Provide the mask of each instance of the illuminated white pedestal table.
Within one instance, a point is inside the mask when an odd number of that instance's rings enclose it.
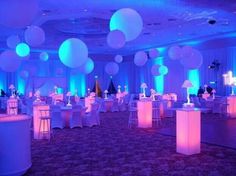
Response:
[[[34,139],[40,139],[45,138],[45,136],[49,136],[48,135],[42,136],[44,135],[39,135],[40,118],[41,115],[40,110],[49,110],[50,107],[48,105],[42,104],[34,104],[33,107],[33,119],[34,135]],[[45,129],[48,127],[45,125],[43,130],[42,127],[43,129],[43,125],[41,125],[41,130],[44,131],[49,131],[50,133],[50,129]],[[50,126],[50,121],[49,123],[49,128]],[[47,138],[49,137],[46,137],[46,139]]]
[[[190,155],[200,153],[201,133],[201,113],[199,109],[189,108],[190,109],[184,108],[183,109],[179,109],[175,112],[177,112],[176,118],[176,149],[178,153],[181,153],[186,155]]]
[[[16,176],[19,175],[23,175],[31,166],[31,142],[30,131],[31,119],[29,116],[25,115],[5,115],[5,117],[4,118],[2,114],[0,117],[0,175],[12,175]]]
[[[231,95],[233,96],[228,96],[227,99],[227,105],[228,103],[227,109],[227,113],[228,113],[230,117],[236,118],[236,96],[235,96]]]
[[[143,128],[148,128],[152,127],[152,101],[148,100],[141,100],[137,102],[138,119],[138,127]]]

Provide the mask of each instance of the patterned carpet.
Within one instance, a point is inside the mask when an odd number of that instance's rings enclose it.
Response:
[[[127,127],[128,117],[128,112],[121,113],[101,113],[101,126],[89,128],[78,128],[72,129],[54,130],[54,137],[51,141],[43,140],[32,140],[32,166],[25,175],[42,175],[47,176],[51,175],[96,176],[104,176],[117,175],[126,176],[173,175],[177,176],[190,175],[207,175],[214,176],[219,175],[236,176],[236,150],[202,143],[201,148],[201,154],[187,156],[176,153],[176,148],[175,137],[162,135],[158,133],[161,128],[142,129],[134,128],[130,129]],[[167,121],[164,125],[168,125]]]

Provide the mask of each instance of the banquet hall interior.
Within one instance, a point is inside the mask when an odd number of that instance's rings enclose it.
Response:
[[[119,176],[147,176],[168,175],[183,176],[188,175],[236,176],[236,35],[236,0],[230,0],[101,0],[8,0],[0,2],[0,171],[0,175],[38,175]]]

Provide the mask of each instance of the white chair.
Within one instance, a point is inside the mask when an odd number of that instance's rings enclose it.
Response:
[[[51,120],[51,127],[54,128],[59,128],[61,129],[65,127],[65,123],[61,115],[61,107],[56,105],[52,105],[51,107],[50,105]]]
[[[133,109],[135,108],[129,110],[130,114],[129,112],[128,126],[130,129],[132,126],[136,127],[138,123],[137,109]]]
[[[86,126],[91,127],[95,125],[100,125],[100,118],[98,108],[99,110],[99,104],[95,103],[93,104],[91,104],[91,111],[87,114],[84,116],[83,121],[83,126]]]
[[[81,111],[83,110],[82,107],[83,106],[77,105],[75,106],[73,106],[72,109],[72,115],[70,119],[70,128],[79,127],[83,128],[81,127],[83,127],[82,120],[83,120],[82,117]],[[84,111],[86,110],[85,108]]]
[[[18,109],[18,102],[16,101],[9,101],[7,107],[8,105],[8,112],[7,113],[11,115],[17,115]]]
[[[119,106],[118,108],[119,103],[118,105],[118,99],[116,97],[113,102],[111,111],[114,112],[118,112],[119,110]]]
[[[119,107],[119,111],[126,111],[126,103],[124,97],[122,97],[118,106]]]
[[[129,103],[129,110],[137,109],[137,101],[133,100],[132,99]]]
[[[99,112],[106,112],[106,109],[104,100],[102,100],[101,99],[100,104]]]

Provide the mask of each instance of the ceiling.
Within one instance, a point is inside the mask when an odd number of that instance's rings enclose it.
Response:
[[[131,55],[140,50],[146,50],[150,48],[167,46],[172,44],[193,41],[204,41],[212,39],[226,37],[236,33],[236,0],[213,0],[215,1],[206,0],[120,0],[38,0],[40,10],[34,19],[32,24],[41,26],[44,30],[46,35],[46,41],[39,47],[33,48],[34,52],[45,50],[56,53],[61,43],[66,39],[72,37],[77,37],[84,41],[88,46],[90,55],[110,56],[116,54]],[[109,48],[106,42],[106,37],[109,32],[109,21],[113,13],[117,10],[124,7],[133,8],[141,15],[144,24],[142,32],[139,37],[132,41],[126,43],[125,47],[118,49]],[[16,29],[0,26],[0,45],[2,50],[6,49],[6,40],[9,35],[16,34],[23,36],[24,29]],[[216,24],[209,24],[209,21],[214,22]]]

